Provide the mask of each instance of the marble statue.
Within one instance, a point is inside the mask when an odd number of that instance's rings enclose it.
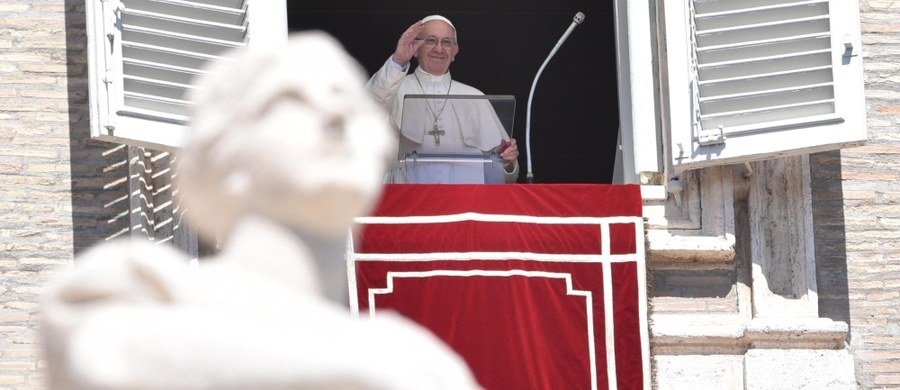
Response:
[[[316,389],[464,390],[480,388],[463,360],[428,331],[397,315],[381,315],[374,319],[352,319],[346,304],[345,245],[352,219],[369,211],[380,194],[382,175],[396,151],[396,138],[385,115],[365,91],[365,76],[360,66],[328,34],[308,32],[291,36],[286,46],[241,50],[234,60],[215,65],[198,84],[190,134],[180,155],[177,176],[182,201],[203,237],[220,239],[221,251],[190,268],[187,257],[168,247],[137,241],[115,241],[96,246],[79,257],[74,268],[49,284],[42,305],[42,323],[50,383],[55,388],[96,389]]]

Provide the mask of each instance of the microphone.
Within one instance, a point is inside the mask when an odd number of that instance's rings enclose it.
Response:
[[[576,27],[584,21],[585,15],[581,12],[577,12],[573,19],[573,21],[553,48],[539,69],[533,81],[529,95],[527,106],[526,127],[526,142],[527,164],[527,171],[526,178],[528,183],[532,183],[534,176],[532,170],[532,156],[530,144],[530,134],[531,112],[532,100],[535,88],[539,78],[544,69],[551,59]]]

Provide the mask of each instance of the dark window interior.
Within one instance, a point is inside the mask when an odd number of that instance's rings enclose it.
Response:
[[[538,70],[579,10],[586,15],[585,21],[574,30],[543,71],[534,93],[531,117],[531,141],[534,183],[611,183],[617,139],[618,115],[616,56],[613,4],[611,0],[573,0],[553,1],[521,0],[436,2],[431,0],[380,2],[357,0],[288,0],[289,29],[293,32],[314,29],[323,30],[335,36],[371,75],[390,57],[400,34],[411,24],[429,14],[440,14],[450,19],[457,28],[460,50],[451,68],[453,78],[478,88],[488,94],[515,95],[517,112],[513,135],[519,143],[521,173],[519,181],[524,183],[526,170],[525,143],[526,117],[529,91]]]

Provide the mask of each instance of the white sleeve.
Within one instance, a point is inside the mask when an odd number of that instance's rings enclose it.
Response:
[[[505,183],[514,183],[517,181],[519,173],[519,166],[516,160],[513,164],[513,168],[511,172],[507,170],[507,167],[504,167],[504,177]]]
[[[392,110],[396,95],[401,85],[402,80],[406,76],[410,64],[400,65],[393,61],[391,56],[385,63],[369,80],[366,87],[375,98],[377,103],[386,108],[389,112]]]

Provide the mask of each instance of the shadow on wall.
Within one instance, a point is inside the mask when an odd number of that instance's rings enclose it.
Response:
[[[841,151],[831,151],[810,155],[810,165],[812,200],[813,219],[815,242],[816,273],[819,303],[819,316],[850,324],[847,258],[844,213],[844,201],[841,172]],[[852,337],[852,332],[847,338]]]
[[[84,2],[79,0],[65,0],[66,33],[71,185],[73,240],[73,251],[76,256],[92,245],[117,238],[137,234],[145,238],[171,240],[178,223],[172,222],[176,203],[171,201],[171,175],[170,170],[172,157],[169,153],[152,151],[126,145],[92,140],[91,136],[88,89],[89,85],[85,9]]]
[[[129,219],[122,216],[128,214],[128,147],[91,140],[89,117],[86,26],[84,0],[65,0],[66,18],[67,77],[69,117],[73,240],[74,251],[76,255],[95,243],[111,239],[128,231]]]

